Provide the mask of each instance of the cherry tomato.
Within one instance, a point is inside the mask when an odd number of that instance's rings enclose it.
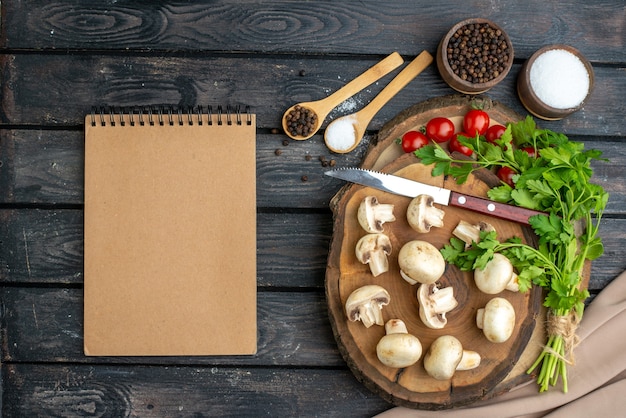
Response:
[[[424,133],[417,131],[408,131],[403,135],[401,144],[403,149],[405,153],[409,153],[414,151],[429,143],[428,139]]]
[[[435,117],[429,121],[426,125],[426,136],[430,139],[436,142],[441,143],[450,140],[454,134],[455,128],[453,123],[450,119],[443,117]]]
[[[461,144],[458,139],[458,135],[471,138],[473,136],[466,133],[458,133],[454,134],[452,138],[448,144],[448,148],[450,152],[459,152],[467,156],[472,156],[473,150],[466,146]]]
[[[515,184],[513,180],[513,176],[518,174],[517,173],[517,172],[509,167],[504,166],[499,168],[496,174],[499,179],[507,184],[512,187],[515,187]]]
[[[493,143],[502,136],[506,129],[506,127],[501,125],[496,124],[488,128],[485,134],[485,137],[488,142]]]
[[[537,154],[537,153],[534,147],[530,146],[528,147],[523,147],[522,150],[526,152],[531,158],[536,158]]]
[[[485,111],[478,109],[472,109],[465,114],[463,121],[463,131],[471,134],[471,137],[477,133],[481,135],[485,135],[489,126],[490,120],[489,115]]]

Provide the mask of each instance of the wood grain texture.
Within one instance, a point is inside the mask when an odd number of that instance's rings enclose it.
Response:
[[[590,3],[585,0],[470,2],[463,9],[451,0],[432,2],[334,2],[203,0],[196,2],[25,0],[0,3],[0,255],[1,415],[9,417],[56,416],[372,416],[391,407],[356,379],[340,356],[330,328],[323,291],[325,269],[332,232],[331,197],[345,183],[325,176],[319,157],[334,161],[338,167],[360,165],[380,129],[400,112],[423,100],[455,93],[443,81],[432,64],[374,117],[362,146],[347,155],[332,155],[323,144],[323,129],[309,141],[283,143],[279,118],[295,102],[322,99],[395,50],[408,61],[424,49],[432,53],[448,28],[470,14],[491,19],[506,28],[515,46],[516,63],[505,81],[487,94],[520,114],[526,113],[515,93],[515,77],[525,59],[545,44],[564,42],[576,47],[593,62],[597,86],[584,110],[561,121],[541,124],[605,152],[610,162],[594,164],[595,178],[612,196],[600,232],[605,244],[605,256],[593,264],[590,287],[594,295],[626,268],[626,193],[625,108],[626,12],[622,1],[606,0]],[[83,116],[95,105],[121,106],[143,104],[204,105],[249,104],[258,116],[257,161],[259,328],[259,355],[248,358],[87,358],[82,355]],[[336,108],[325,122],[364,107],[393,77],[394,72]]]
[[[386,54],[390,45],[397,45],[401,54],[413,54],[422,49],[434,49],[439,39],[449,27],[468,17],[466,12],[498,22],[509,34],[518,57],[525,58],[544,45],[547,39],[575,41],[577,47],[593,61],[626,61],[626,52],[620,46],[625,30],[619,23],[626,19],[626,12],[619,2],[604,0],[589,8],[584,0],[571,0],[555,3],[532,0],[522,7],[512,0],[497,3],[474,2],[465,10],[458,8],[458,3],[449,0],[417,5],[410,1],[390,3],[383,8],[376,1],[350,2],[230,1],[216,2],[206,0],[189,4],[165,2],[145,7],[142,1],[120,2],[81,1],[78,5],[67,0],[51,2],[37,1],[3,3],[3,16],[11,25],[3,25],[2,47],[16,49],[29,48],[46,49],[118,50],[239,51],[274,53],[301,53]]]
[[[21,209],[17,210],[0,210],[0,282],[7,284],[83,284],[83,214],[81,210],[64,209],[58,210]],[[317,288],[322,289],[328,248],[332,228],[329,214],[260,213],[257,218],[258,237],[257,242],[258,249],[257,284],[263,288]]]
[[[450,206],[444,207],[443,226],[431,228],[428,233],[418,233],[409,226],[405,215],[410,199],[359,185],[350,185],[341,189],[332,200],[334,224],[325,284],[331,323],[340,351],[353,372],[370,388],[394,404],[419,409],[447,409],[461,406],[506,390],[511,387],[510,381],[529,379],[525,370],[533,360],[520,370],[513,370],[514,365],[528,361],[522,359],[527,347],[539,347],[533,338],[543,315],[541,308],[543,294],[537,287],[526,293],[504,291],[496,295],[510,301],[515,313],[515,330],[507,341],[496,344],[490,343],[476,326],[476,313],[495,295],[487,295],[476,288],[471,273],[465,273],[449,265],[437,283],[438,288],[450,287],[459,305],[447,314],[447,323],[443,329],[432,329],[424,325],[417,312],[422,309],[415,296],[416,286],[409,285],[400,275],[398,267],[398,252],[410,240],[424,240],[438,249],[449,243],[452,231],[461,220],[474,224],[484,220],[494,227],[501,241],[516,236],[533,246],[536,239],[531,229],[518,223]],[[428,375],[420,361],[411,366],[397,369],[384,366],[376,356],[376,345],[384,333],[381,327],[364,328],[359,322],[348,321],[344,312],[346,300],[351,292],[367,283],[381,285],[389,292],[391,300],[382,313],[385,322],[397,317],[405,322],[408,332],[416,336],[424,347],[429,347],[438,336],[451,335],[459,339],[464,349],[477,351],[481,357],[480,365],[470,371],[455,373],[451,379],[437,380]],[[454,123],[459,132],[463,116],[471,109],[472,101],[465,96],[453,95],[429,100],[415,105],[388,122],[379,132],[378,143],[370,148],[363,162],[363,167],[386,172],[452,190],[452,200],[456,193],[484,198],[495,179],[492,172],[479,172],[460,185],[451,177],[431,175],[432,167],[423,165],[411,155],[406,154],[397,149],[396,138],[409,130],[416,130],[437,115],[444,114]],[[372,277],[369,267],[355,259],[354,249],[364,233],[357,221],[356,213],[361,202],[368,195],[375,195],[380,202],[394,205],[395,221],[384,225],[384,232],[391,242],[392,250],[388,257],[389,271],[378,277]],[[521,117],[503,105],[486,100],[482,103],[495,123],[516,122]]]
[[[489,395],[505,379],[519,359],[530,339],[537,322],[542,298],[541,290],[537,288],[527,293],[502,292],[498,295],[508,300],[514,306],[516,322],[514,334],[506,342],[495,344],[488,342],[481,331],[475,326],[477,310],[483,307],[493,296],[482,293],[475,286],[471,275],[449,266],[438,281],[438,288],[451,287],[459,306],[447,314],[448,324],[442,329],[431,329],[423,324],[418,314],[417,286],[411,286],[399,276],[398,253],[403,245],[412,240],[425,240],[439,249],[449,242],[452,231],[461,219],[473,224],[486,217],[451,207],[445,208],[444,226],[423,234],[415,233],[408,224],[405,215],[409,199],[381,192],[371,188],[354,185],[341,191],[334,212],[335,220],[326,276],[326,290],[331,323],[340,351],[355,374],[369,387],[396,405],[420,409],[446,409],[468,404]],[[408,330],[419,339],[425,351],[438,336],[449,335],[457,337],[466,349],[477,351],[482,357],[480,366],[468,372],[457,372],[451,379],[435,380],[426,373],[421,361],[404,369],[384,366],[376,356],[376,345],[384,334],[384,328],[377,326],[366,328],[359,322],[347,321],[344,304],[354,290],[369,284],[379,284],[389,292],[391,301],[381,310],[385,322],[397,318],[405,322]],[[360,263],[354,255],[354,249],[364,232],[358,223],[356,214],[361,201],[368,195],[375,195],[381,203],[393,204],[396,220],[384,225],[385,233],[391,241],[392,251],[388,258],[389,271],[377,277],[372,277],[369,267]],[[452,182],[445,182],[443,177],[431,178],[430,168],[403,157],[387,166],[389,172],[441,187],[450,187]],[[532,234],[519,224],[488,217],[501,239],[517,236],[528,242],[533,239]],[[466,185],[454,187],[458,191],[470,190],[481,196],[489,187],[473,176]]]
[[[11,364],[3,367],[3,378],[6,383],[3,396],[5,416],[44,416],[48,417],[91,416],[111,417],[128,416],[156,417],[171,416],[191,416],[196,417],[231,416],[236,409],[238,416],[296,416],[361,417],[379,413],[388,408],[388,404],[366,389],[345,369],[309,369],[254,368],[210,366],[176,367],[76,365],[50,364]]]
[[[173,57],[168,55],[153,56],[64,55],[28,54],[0,56],[0,69],[7,87],[2,90],[3,107],[0,116],[1,123],[55,126],[80,126],[92,106],[107,105],[120,106],[172,104],[183,106],[218,104],[249,105],[257,115],[257,127],[268,129],[280,129],[282,113],[297,102],[321,99],[339,88],[378,61],[380,57],[355,60],[349,57],[328,58],[323,56],[300,59],[281,57],[261,57],[253,59],[241,59],[235,54],[220,56]],[[571,135],[624,136],[622,91],[626,91],[626,79],[619,67],[604,66],[594,69],[598,81],[586,106],[573,117],[558,121],[542,123],[545,127]],[[429,98],[455,93],[441,78],[432,64],[388,103],[373,119],[367,129],[376,130],[402,110]],[[360,109],[376,96],[397,72],[393,72],[331,112],[322,129],[334,118]],[[504,81],[489,91],[489,96],[523,115],[527,113],[515,95],[515,80],[521,66],[516,64]],[[404,55],[406,61],[415,55]],[[65,99],[71,91],[72,100]]]
[[[78,130],[0,130],[0,203],[78,205],[83,204],[83,132]],[[326,209],[333,195],[344,182],[324,175],[330,167],[321,163],[320,157],[328,162],[334,160],[335,167],[350,167],[360,165],[369,146],[376,142],[376,134],[368,135],[356,150],[347,154],[333,154],[325,147],[322,135],[315,135],[311,140],[283,143],[287,139],[284,135],[259,133],[257,137],[257,205],[262,208],[297,208]],[[571,136],[570,139],[586,142],[586,147],[601,150],[608,161],[597,161],[593,163],[594,173],[593,181],[603,186],[611,196],[607,210],[610,215],[626,215],[626,184],[609,180],[613,178],[626,178],[626,150],[619,141],[608,140],[597,135],[590,137]],[[290,195],[286,201],[284,195]]]
[[[82,284],[82,212],[77,210],[1,210],[0,215],[0,282],[7,284]],[[324,274],[332,231],[332,219],[330,214],[307,214],[279,213],[275,214],[260,214],[257,219],[259,235],[257,240],[259,259],[257,271],[257,284],[264,288],[312,288],[319,289],[323,287]],[[601,289],[626,268],[626,260],[621,255],[626,244],[626,219],[603,219],[600,231],[606,249],[601,261],[593,264],[590,285],[592,292]]]
[[[83,314],[82,289],[61,288],[5,288],[0,292],[5,314],[3,362],[21,362],[120,363],[207,365],[287,366],[298,367],[340,367],[345,365],[338,353],[327,318],[323,292],[258,292],[258,352],[255,356],[143,357],[87,357],[83,356],[82,320]]]

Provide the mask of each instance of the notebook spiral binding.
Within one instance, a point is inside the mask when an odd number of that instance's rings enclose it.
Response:
[[[131,107],[97,106],[92,107],[91,116],[91,126],[123,126],[166,125],[201,125],[205,124],[230,125],[252,125],[250,106],[245,106],[243,113],[240,105],[232,106],[227,104],[225,112],[223,106],[218,105],[215,109],[210,105],[205,108],[201,105],[183,107],[171,105],[165,106],[135,106]],[[208,115],[206,122],[203,115]]]

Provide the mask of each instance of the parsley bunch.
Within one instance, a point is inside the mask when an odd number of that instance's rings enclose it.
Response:
[[[535,215],[528,221],[539,239],[537,248],[524,244],[517,237],[501,243],[496,239],[495,232],[482,232],[479,241],[466,250],[464,242],[454,237],[441,251],[447,261],[466,271],[483,268],[497,251],[508,257],[519,273],[520,291],[526,291],[533,285],[541,286],[547,293],[543,304],[549,309],[549,318],[555,318],[574,330],[584,311],[584,302],[589,295],[586,289],[581,288],[583,267],[587,260],[593,260],[603,254],[603,245],[598,233],[601,218],[608,201],[608,195],[601,186],[589,182],[592,175],[591,161],[601,159],[601,151],[584,149],[583,143],[571,141],[563,134],[537,128],[533,119],[529,116],[523,121],[509,125],[501,138],[494,143],[487,142],[483,137],[459,138],[460,142],[474,150],[475,160],[455,159],[436,143],[416,150],[415,154],[425,165],[434,164],[432,175],[452,175],[461,185],[474,170],[485,168],[509,167],[517,173],[513,178],[515,187],[504,184],[489,190],[488,195],[492,200],[546,212],[546,215]],[[567,393],[567,365],[570,361],[574,342],[558,328],[548,330],[548,340],[543,351],[528,372],[540,367],[537,379],[541,391],[545,391],[562,377],[563,389]],[[521,149],[528,147],[534,150],[536,157]]]

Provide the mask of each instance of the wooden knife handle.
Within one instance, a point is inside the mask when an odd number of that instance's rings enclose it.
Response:
[[[476,212],[511,221],[526,225],[529,225],[529,217],[536,215],[547,215],[547,213],[528,209],[516,206],[496,202],[486,199],[455,192],[451,192],[449,205],[470,210]]]

